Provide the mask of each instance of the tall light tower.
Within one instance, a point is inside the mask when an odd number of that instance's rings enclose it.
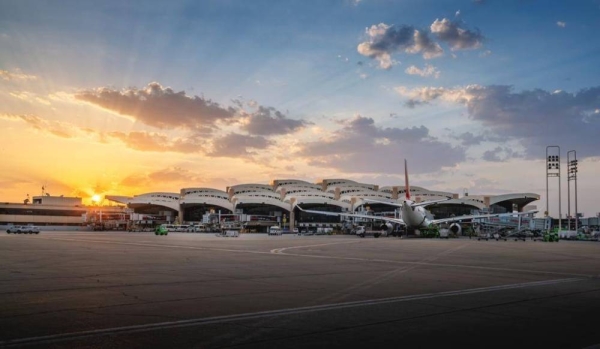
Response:
[[[546,212],[548,216],[550,216],[549,211],[549,189],[548,191],[549,180],[547,180],[551,177],[558,177],[558,192],[559,200],[558,204],[559,214],[559,232],[562,228],[562,223],[561,218],[562,214],[561,209],[561,192],[560,169],[560,146],[547,146],[546,149]],[[551,152],[554,155],[550,155]]]
[[[577,196],[577,171],[578,173],[577,165],[578,163],[575,150],[567,151],[568,179],[568,200],[569,222],[569,230],[570,228],[570,218],[571,214],[570,207],[570,182],[574,180],[574,187],[575,195],[574,193],[575,205],[575,231],[579,230],[578,229],[578,219]]]

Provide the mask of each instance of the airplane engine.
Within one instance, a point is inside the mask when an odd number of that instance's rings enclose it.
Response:
[[[380,226],[380,229],[386,231],[391,230],[389,231],[393,230],[393,225],[390,223],[385,223]]]
[[[462,232],[462,228],[460,224],[456,223],[454,223],[450,225],[449,230],[452,233],[456,235],[458,235]]]

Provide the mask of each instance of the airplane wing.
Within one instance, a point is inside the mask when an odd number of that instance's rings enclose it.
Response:
[[[425,206],[430,205],[441,202],[447,201],[452,199],[453,198],[449,197],[445,199],[427,201],[419,203],[414,203],[410,206],[414,207]],[[404,205],[401,203],[396,203],[383,201],[368,199],[362,199],[367,202],[371,202],[385,204],[393,206],[401,207]]]
[[[426,206],[438,203],[448,201],[452,199],[451,197],[444,199],[427,201],[419,203],[415,203],[412,205],[413,207]]]
[[[467,215],[447,218],[441,219],[432,220],[431,223],[434,224],[446,223],[455,222],[463,220],[468,220],[480,218],[488,218],[495,217],[503,215],[525,215],[537,213],[537,211],[527,211],[529,212],[509,213],[488,214],[476,215]]]
[[[401,219],[384,217],[359,214],[348,213],[334,212],[321,211],[313,210],[307,210],[303,209],[297,204],[298,209],[304,212],[316,214],[320,214],[334,216],[352,217],[359,218],[378,220],[386,221],[387,222],[394,223],[405,224],[403,220]]]
[[[393,206],[401,207],[404,205],[400,203],[389,202],[377,200],[370,199],[364,198],[363,201],[368,202],[378,203],[385,204]]]

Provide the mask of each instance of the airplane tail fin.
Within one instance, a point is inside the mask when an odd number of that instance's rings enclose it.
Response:
[[[404,160],[405,170],[405,198],[409,201],[411,196],[410,193],[409,180],[408,176],[407,163],[406,159]]]

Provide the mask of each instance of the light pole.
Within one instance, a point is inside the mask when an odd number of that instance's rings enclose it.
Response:
[[[575,150],[572,150],[567,153],[568,175],[568,192],[569,198],[568,202],[569,208],[569,217],[570,215],[570,181],[574,181],[575,199],[575,231],[579,230],[578,229],[578,219],[577,196],[577,171],[578,173],[577,165],[578,163]],[[570,218],[569,220],[569,230],[570,228]]]
[[[558,192],[559,200],[558,204],[559,212],[559,232],[562,227],[561,215],[562,217],[561,206],[561,198],[560,165],[560,146],[547,146],[546,149],[546,212],[549,217],[549,192],[548,188],[549,182],[548,177],[558,177]],[[558,155],[549,155],[549,151],[551,148],[556,150],[552,152]],[[550,229],[548,225],[548,230]]]

